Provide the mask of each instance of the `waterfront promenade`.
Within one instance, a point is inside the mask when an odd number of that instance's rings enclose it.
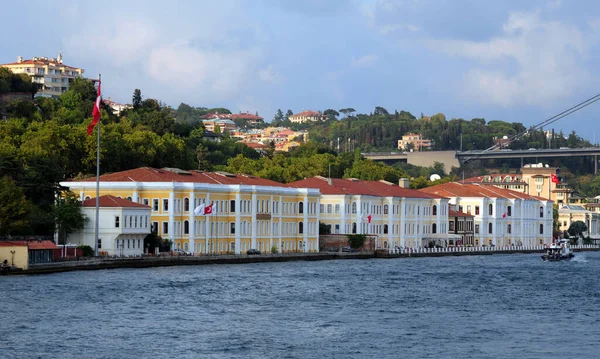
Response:
[[[29,269],[24,271],[10,272],[8,274],[44,274],[83,270],[93,270],[127,268],[143,268],[169,266],[176,266],[222,264],[236,264],[270,262],[309,261],[336,260],[345,259],[400,258],[485,255],[526,253],[541,253],[545,250],[544,246],[521,247],[509,246],[505,247],[459,247],[437,248],[415,248],[355,252],[351,253],[343,252],[300,253],[278,254],[248,255],[178,256],[169,254],[158,256],[129,257],[113,258],[98,258],[64,261],[30,265]],[[600,251],[600,245],[581,245],[572,247],[573,252],[592,251]]]

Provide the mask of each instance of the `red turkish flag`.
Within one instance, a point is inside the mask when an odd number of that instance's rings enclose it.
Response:
[[[373,216],[369,215],[367,217],[368,223],[371,223],[372,217]]]
[[[211,203],[210,205],[205,207],[204,210],[204,215],[211,215],[213,212],[213,204]]]
[[[558,184],[559,183],[559,179],[555,174],[551,174],[551,179],[552,183]]]
[[[88,136],[91,135],[92,132],[95,126],[98,122],[100,118],[100,113],[101,91],[101,83],[99,80],[98,85],[98,92],[97,97],[92,113],[93,119],[92,123],[88,126],[87,132]]]

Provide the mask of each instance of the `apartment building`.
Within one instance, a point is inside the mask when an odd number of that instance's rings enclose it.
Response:
[[[409,133],[404,135],[403,135],[401,140],[398,140],[398,149],[405,151],[420,151],[429,150],[432,145],[432,141],[429,139],[425,139],[422,134]]]
[[[173,247],[196,253],[210,254],[241,253],[253,248],[267,253],[273,248],[279,252],[318,252],[319,190],[309,188],[291,188],[281,183],[248,175],[217,172],[186,171],[173,168],[154,168],[144,167],[100,176],[100,195],[111,195],[150,206],[151,225],[153,230],[163,237],[173,241]],[[95,197],[95,177],[85,180],[60,182],[84,200]],[[193,210],[202,204],[212,205],[213,215],[196,215]]]
[[[450,203],[460,211],[474,216],[474,246],[488,245],[500,246],[521,245],[533,245],[548,244],[552,242],[553,230],[553,201],[540,197],[533,196],[520,192],[498,188],[494,186],[453,182],[421,189],[420,191],[426,193],[450,198]]]
[[[36,95],[46,97],[57,98],[62,94],[68,91],[70,82],[74,79],[82,77],[85,69],[64,65],[61,52],[56,58],[38,57],[34,57],[28,60],[24,60],[22,56],[17,56],[17,62],[5,64],[0,64],[1,67],[5,67],[9,69],[14,73],[24,73],[32,77],[32,82],[38,84],[39,89]]]
[[[301,123],[310,122],[325,121],[327,118],[327,116],[315,111],[310,110],[306,110],[299,113],[293,115],[288,118],[292,123]]]
[[[331,227],[331,234],[365,234],[376,237],[376,249],[388,249],[398,247],[417,247],[424,246],[431,239],[448,238],[448,199],[440,196],[417,191],[408,188],[408,180],[401,180],[399,185],[384,181],[368,181],[349,178],[348,179],[328,178],[318,176],[290,183],[287,185],[299,188],[317,188],[321,194],[319,205],[320,221]]]
[[[476,183],[497,186],[495,187],[521,192],[530,195],[545,198],[559,204],[567,204],[571,202],[574,190],[570,188],[566,182],[562,181],[559,168],[537,163],[539,164],[526,164],[521,169],[522,174],[495,174],[473,177],[465,180],[464,183]]]

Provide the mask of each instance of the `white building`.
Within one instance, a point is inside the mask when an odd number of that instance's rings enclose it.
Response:
[[[32,82],[38,84],[39,88],[37,96],[57,98],[68,90],[70,82],[75,78],[79,78],[83,76],[84,71],[83,69],[70,66],[63,64],[62,54],[60,52],[56,58],[38,57],[34,57],[28,60],[24,60],[22,56],[17,56],[17,62],[5,64],[0,64],[1,67],[6,67],[15,74],[24,73],[32,77]]]
[[[110,195],[100,196],[99,210],[99,235],[98,252],[104,252],[108,255],[120,255],[124,256],[139,255],[144,254],[144,239],[151,231],[151,223],[150,219],[151,207],[143,204],[137,203]],[[94,247],[96,215],[95,213],[96,199],[87,197],[82,204],[82,212],[89,220],[83,229],[70,235],[69,242]]]
[[[552,243],[553,233],[553,202],[545,198],[537,197],[514,191],[503,189],[488,185],[468,184],[453,182],[425,188],[420,191],[450,198],[450,202],[460,211],[474,216],[474,246],[491,245],[497,246],[524,245],[540,245]]]
[[[354,179],[347,179],[327,178],[319,176],[287,184],[291,186],[298,187],[318,188],[321,193],[320,202],[320,221],[331,226],[331,234],[368,234],[376,237],[376,248],[381,249],[388,249],[398,247],[418,247],[423,246],[427,239],[448,239],[448,199],[440,196],[425,193],[408,188],[408,180],[404,179],[400,180],[400,186],[386,181],[370,181]]]

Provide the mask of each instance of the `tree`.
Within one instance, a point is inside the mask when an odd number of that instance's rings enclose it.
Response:
[[[292,111],[293,110],[288,109],[285,115],[284,121],[287,120],[289,120],[289,116],[290,117],[294,115]]]
[[[79,229],[82,229],[89,220],[81,211],[81,204],[75,194],[71,192],[66,192],[62,198],[58,198],[56,203],[53,206],[53,210],[57,231],[59,235],[59,243],[66,244],[67,240],[69,234]]]
[[[389,115],[389,113],[385,108],[378,106],[376,106],[373,114],[376,115]]]
[[[338,117],[339,116],[339,112],[332,109],[328,109],[323,112],[324,116],[325,114],[328,118],[329,119],[334,119]]]
[[[319,233],[320,235],[324,235],[331,234],[331,225],[326,224],[322,222],[319,222]]]
[[[132,98],[132,103],[133,109],[137,109],[141,107],[142,101],[141,89],[135,89]]]
[[[572,222],[568,229],[568,231],[569,235],[574,236],[581,237],[583,232],[586,232],[588,229],[586,224],[582,221],[574,221],[576,222]]]
[[[284,115],[281,109],[278,109],[275,116],[274,117],[272,123],[273,126],[277,126],[282,122],[284,121]]]
[[[24,228],[29,224],[27,218],[29,211],[30,205],[25,196],[21,188],[19,188],[11,178],[6,176],[0,178],[0,235],[9,235],[15,231]]]

